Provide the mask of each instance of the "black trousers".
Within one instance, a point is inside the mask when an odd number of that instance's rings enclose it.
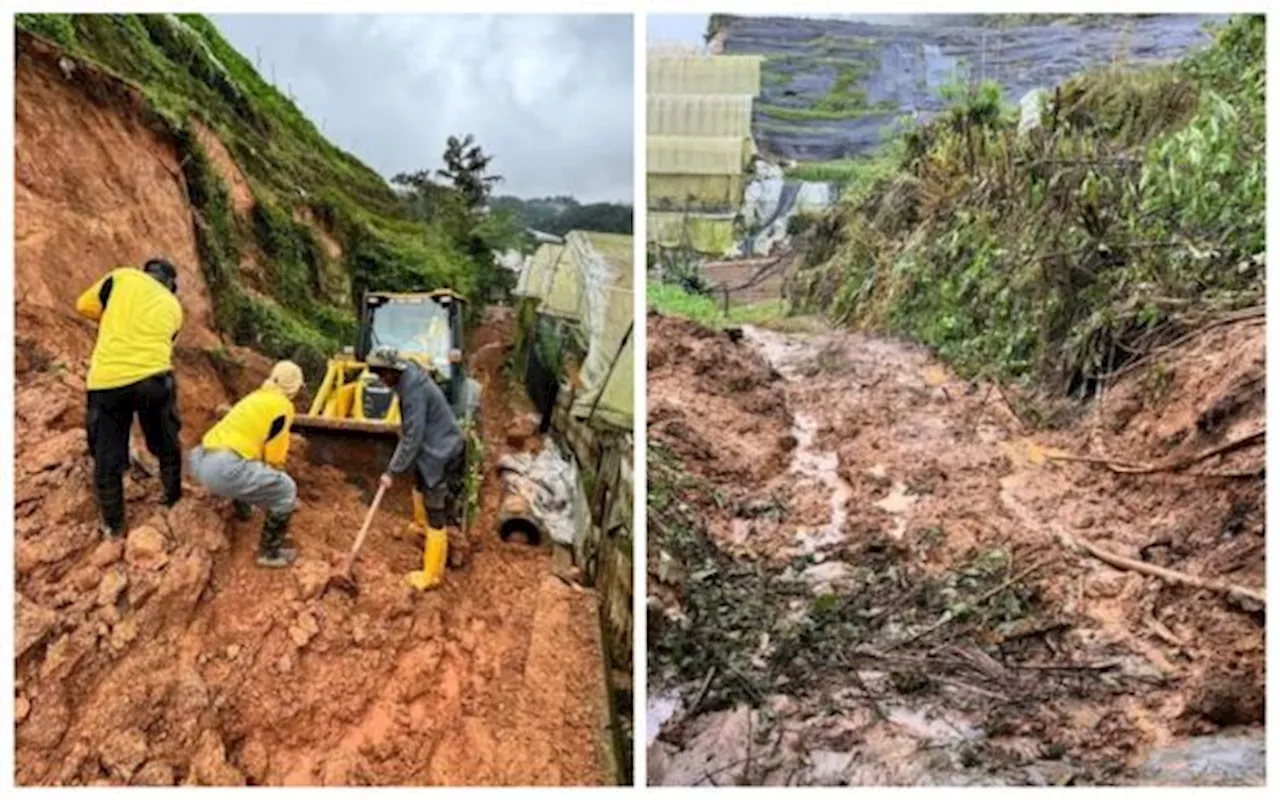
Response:
[[[158,459],[165,505],[173,505],[181,496],[181,448],[179,433],[181,426],[176,407],[176,388],[172,373],[165,373],[120,388],[88,391],[87,428],[90,453],[94,460],[94,482],[98,502],[105,524],[117,532],[125,526],[123,476],[129,465],[130,430],[135,415],[143,431],[148,450]]]
[[[434,528],[443,528],[450,524],[460,525],[460,501],[465,487],[465,477],[464,473],[466,448],[465,442],[459,453],[446,464],[443,477],[436,485],[428,486],[421,472],[415,468],[415,481],[418,491],[423,494],[428,517],[428,523]]]

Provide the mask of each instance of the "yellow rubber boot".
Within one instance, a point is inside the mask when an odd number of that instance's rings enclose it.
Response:
[[[412,492],[413,521],[406,526],[408,532],[417,534],[425,537],[429,528],[424,496],[415,489]]]
[[[439,586],[443,579],[448,548],[448,541],[446,532],[442,529],[428,528],[424,550],[423,570],[419,571],[414,571],[407,575],[408,582],[416,589],[420,591],[433,589]]]

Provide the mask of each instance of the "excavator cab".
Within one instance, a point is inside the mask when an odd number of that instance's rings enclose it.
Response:
[[[394,392],[367,368],[365,360],[370,352],[387,346],[396,349],[402,358],[414,361],[428,371],[449,401],[460,424],[470,428],[479,401],[479,385],[465,374],[463,325],[466,299],[448,289],[422,293],[366,293],[362,300],[362,311],[356,343],[331,360],[307,414],[296,417],[293,427],[303,432],[334,431],[381,436],[397,436],[400,422],[399,402]]]

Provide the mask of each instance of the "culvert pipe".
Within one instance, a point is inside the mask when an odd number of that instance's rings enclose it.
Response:
[[[525,541],[535,546],[541,543],[545,533],[534,512],[530,503],[523,495],[505,486],[499,509],[499,536],[504,541],[509,541],[513,535],[522,535]]]

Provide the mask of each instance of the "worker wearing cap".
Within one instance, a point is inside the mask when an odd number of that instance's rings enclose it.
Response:
[[[297,559],[297,552],[288,539],[288,526],[296,506],[297,492],[296,483],[283,469],[288,457],[290,428],[295,414],[293,399],[303,387],[302,370],[290,360],[276,363],[261,388],[241,399],[205,435],[201,442],[188,456],[191,472],[200,483],[216,496],[233,500],[238,518],[247,520],[254,506],[264,509],[265,517],[256,562],[259,566],[274,568],[286,567]]]
[[[121,537],[126,523],[123,475],[130,461],[130,431],[135,416],[139,420],[148,450],[158,459],[165,506],[172,506],[181,498],[181,461],[180,428],[172,366],[172,347],[183,322],[183,311],[176,295],[176,267],[164,258],[152,258],[141,269],[122,267],[111,271],[82,294],[75,303],[78,314],[98,323],[98,332],[86,381],[88,446],[94,462],[94,488],[101,515],[101,530],[109,538]]]
[[[431,589],[441,582],[449,545],[446,528],[455,514],[454,507],[461,492],[465,440],[446,397],[424,368],[413,362],[401,359],[394,350],[382,349],[370,355],[367,361],[371,371],[396,392],[399,402],[401,421],[400,441],[380,482],[385,490],[393,485],[393,476],[415,469],[415,517],[420,516],[425,535],[423,570],[408,574],[409,582],[419,590]],[[452,544],[456,555],[461,558],[465,545],[460,540]]]

